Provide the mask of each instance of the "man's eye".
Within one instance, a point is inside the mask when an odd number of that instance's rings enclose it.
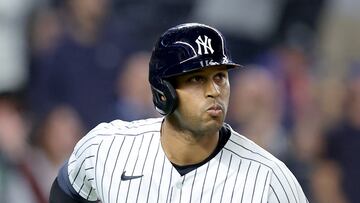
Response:
[[[218,73],[215,77],[215,78],[217,81],[221,81],[225,80],[227,76],[225,75],[227,74],[222,73]]]
[[[188,81],[191,82],[197,83],[205,81],[203,80],[205,79],[201,76],[192,76],[194,77],[190,77]]]

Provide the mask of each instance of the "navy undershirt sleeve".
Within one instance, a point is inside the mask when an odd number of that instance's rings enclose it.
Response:
[[[62,167],[59,172],[58,176],[54,182],[51,190],[50,199],[50,203],[58,203],[62,202],[77,203],[92,203],[95,201],[89,201],[80,196],[73,188],[68,176],[67,169],[67,161]]]

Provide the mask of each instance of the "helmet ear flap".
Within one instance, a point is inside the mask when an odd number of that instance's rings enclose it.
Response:
[[[176,91],[169,81],[163,80],[162,79],[163,87],[162,91],[152,88],[153,96],[153,101],[155,105],[157,111],[161,114],[165,116],[171,114],[175,109],[178,103],[178,99],[177,96]]]

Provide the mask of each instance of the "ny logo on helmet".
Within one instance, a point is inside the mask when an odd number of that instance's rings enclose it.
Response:
[[[198,37],[195,42],[197,43],[198,47],[198,54],[200,55],[204,54],[208,54],[208,49],[211,53],[211,55],[214,51],[211,44],[211,39],[209,38],[205,35],[204,36],[204,41],[201,37],[201,36]],[[202,52],[202,48],[203,50],[205,52]]]

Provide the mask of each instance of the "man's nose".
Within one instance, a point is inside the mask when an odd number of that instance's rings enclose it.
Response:
[[[206,96],[209,97],[218,97],[220,94],[220,88],[218,84],[216,84],[216,82],[212,80],[209,80],[207,84],[206,85]]]

